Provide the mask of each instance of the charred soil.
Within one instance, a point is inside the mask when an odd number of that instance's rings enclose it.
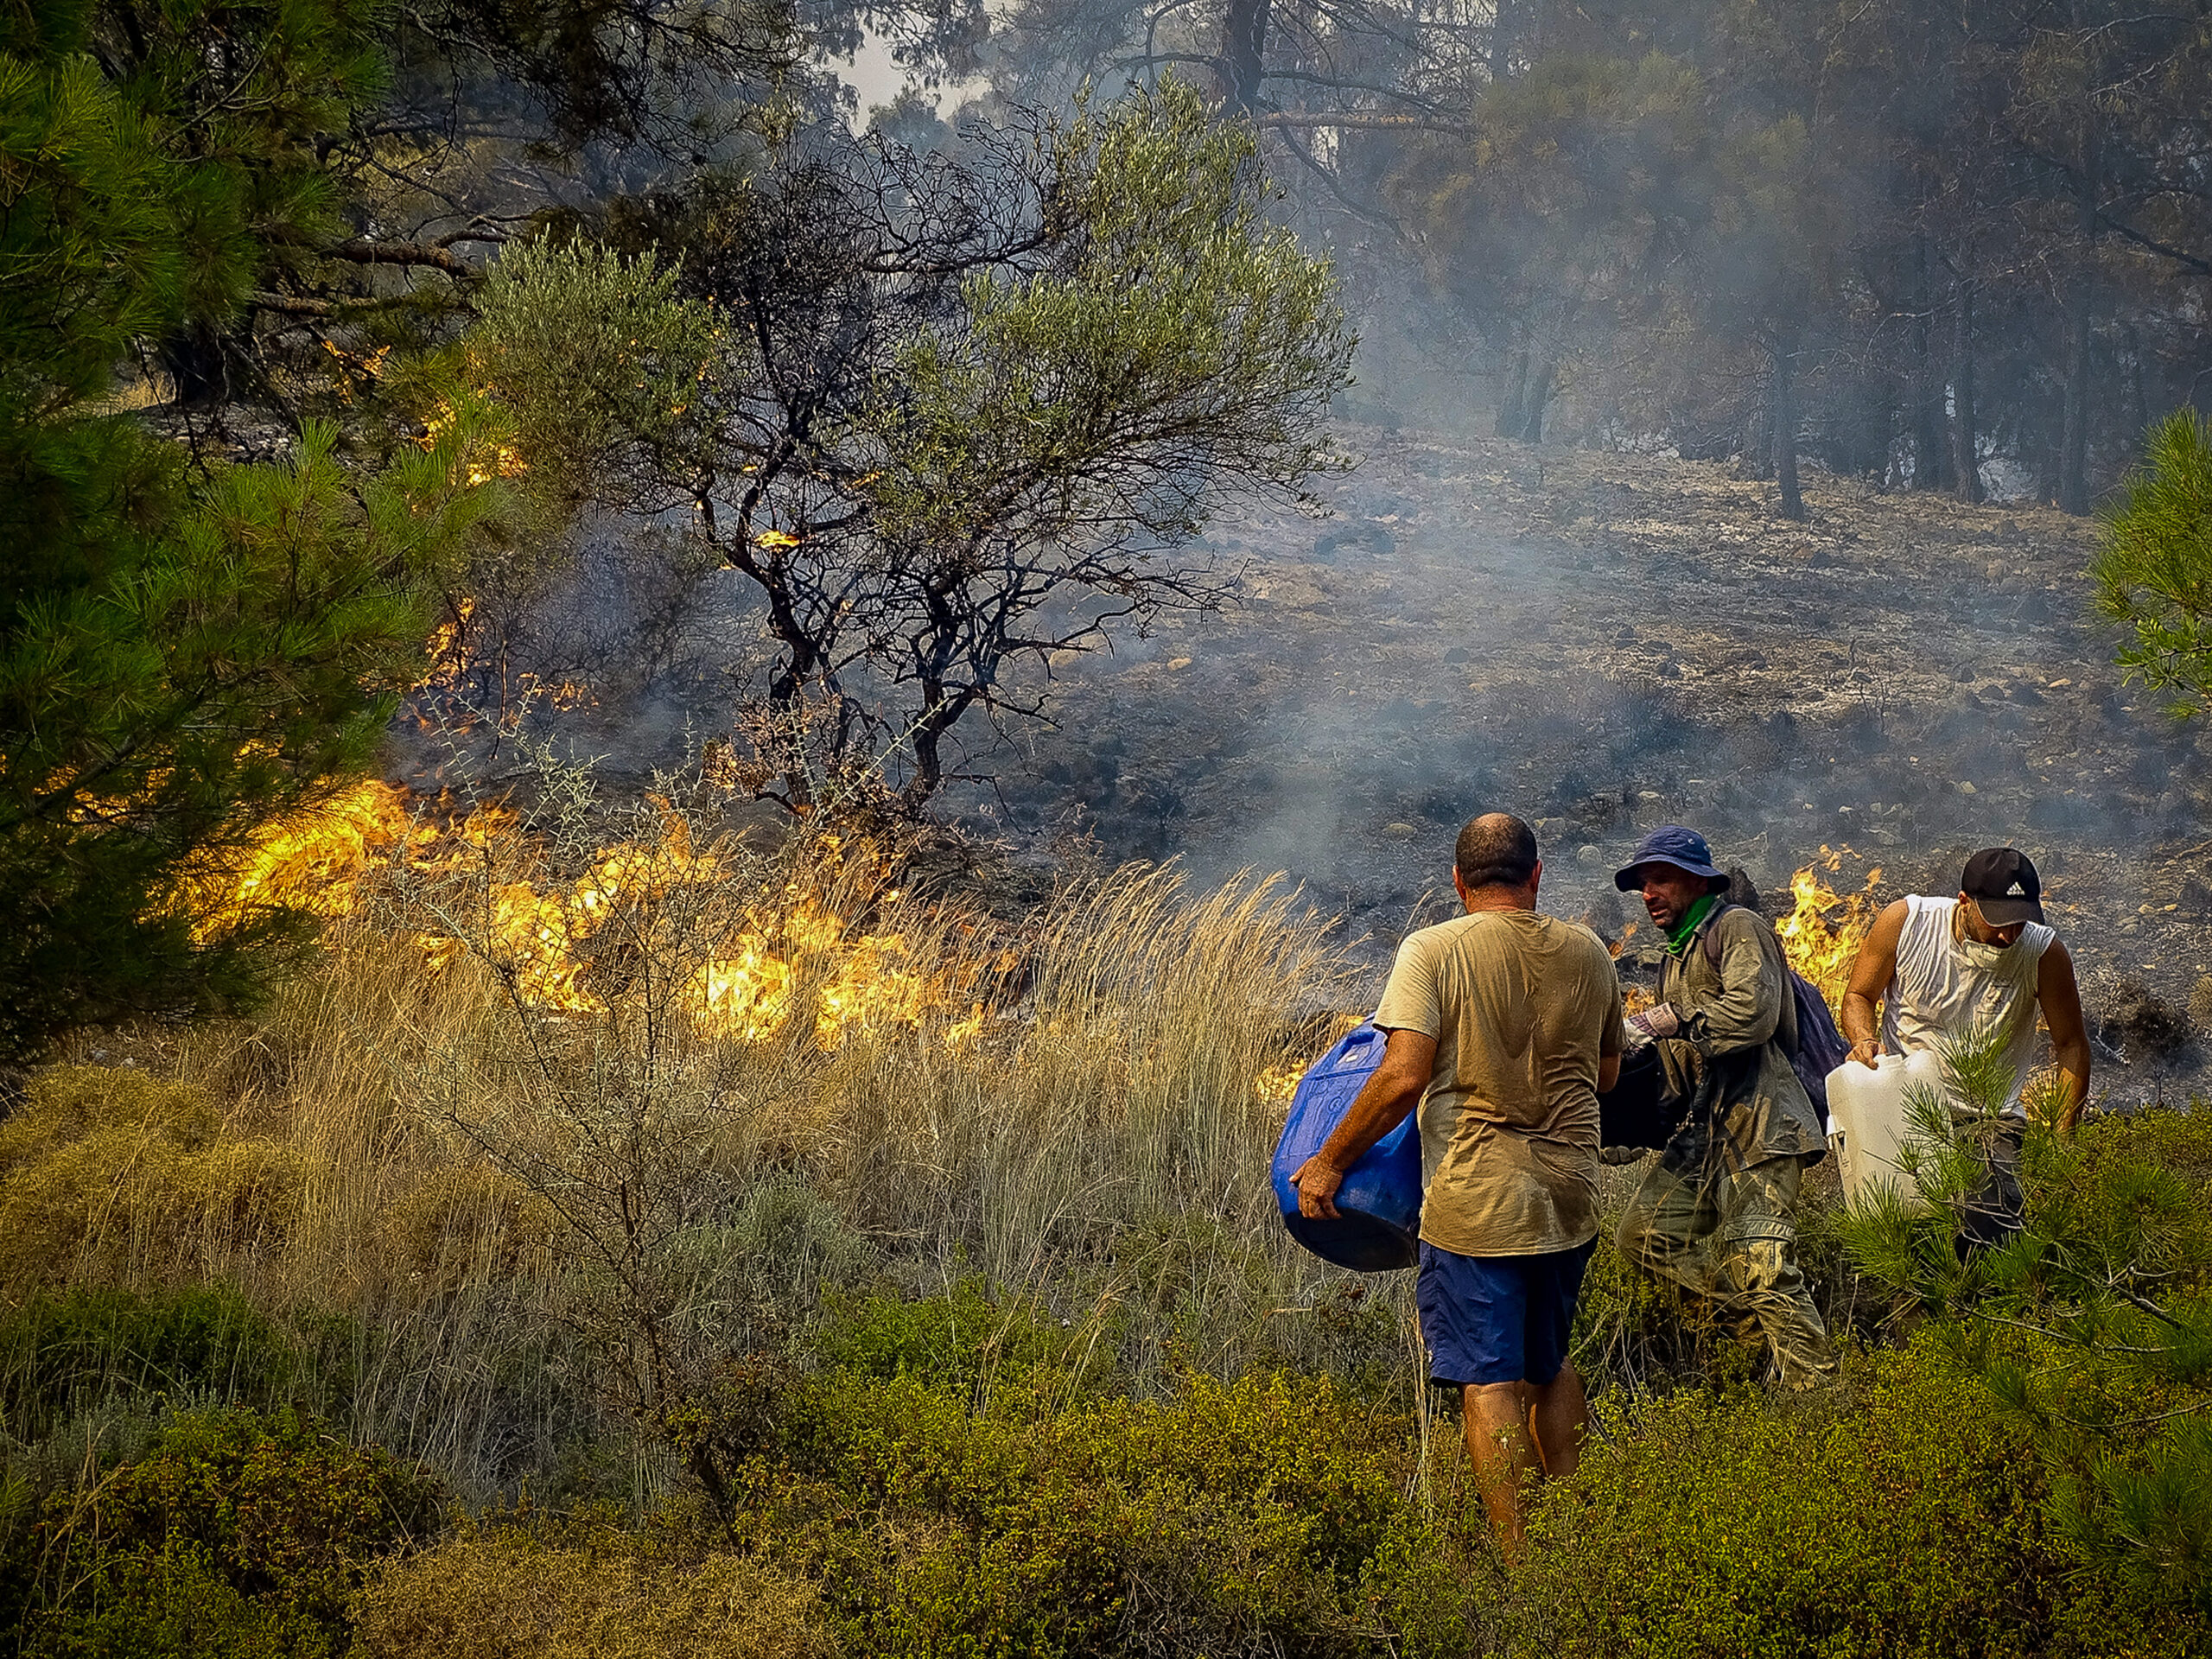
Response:
[[[2198,1070],[2184,1011],[2212,960],[2207,735],[2121,683],[2085,577],[2095,524],[2032,506],[1970,505],[1812,474],[1809,524],[1781,521],[1771,486],[1715,464],[1369,428],[1344,433],[1361,463],[1331,490],[1327,517],[1276,512],[1216,519],[1202,553],[1242,570],[1237,605],[1219,615],[1174,620],[1116,652],[1056,663],[1058,728],[1036,734],[969,813],[1024,838],[1081,827],[1112,857],[1179,855],[1209,876],[1246,865],[1288,870],[1370,938],[1378,964],[1402,931],[1439,913],[1452,832],[1471,811],[1503,807],[1536,822],[1548,864],[1548,905],[1618,938],[1638,908],[1613,896],[1609,875],[1642,829],[1669,821],[1694,823],[1770,894],[1807,862],[1833,863],[1837,887],[1948,893],[1974,847],[2018,844],[2043,870],[2053,920],[2075,956],[2115,1101],[2169,1096]]]

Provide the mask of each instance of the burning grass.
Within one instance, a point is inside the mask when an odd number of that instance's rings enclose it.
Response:
[[[924,1291],[975,1274],[1015,1306],[1042,1309],[1155,1384],[1177,1369],[1232,1376],[1256,1352],[1311,1364],[1404,1363],[1403,1308],[1317,1321],[1329,1277],[1281,1235],[1264,1175],[1283,1106],[1252,1080],[1290,1067],[1343,976],[1328,929],[1291,890],[1265,879],[1195,893],[1172,870],[1137,869],[1075,880],[1026,925],[994,924],[976,906],[905,889],[891,844],[816,836],[763,854],[668,797],[615,807],[574,792],[535,812],[488,810],[441,821],[377,790],[324,817],[321,841],[289,826],[237,878],[239,905],[310,894],[334,920],[325,958],[258,1020],[191,1033],[160,1083],[91,1067],[48,1073],[8,1135],[0,1221],[21,1285],[95,1282],[149,1289],[213,1279],[239,1284],[257,1307],[340,1312],[364,1333],[352,1409],[365,1432],[436,1461],[480,1496],[545,1479],[584,1422],[651,1424],[734,1352],[782,1350],[834,1294],[887,1282]],[[649,1484],[675,1478],[648,1446]]]
[[[1608,1651],[1620,1627],[1663,1630],[1682,1652],[1952,1650],[1961,1632],[1993,1632],[1986,1651],[2164,1652],[2157,1605],[2114,1602],[2045,1517],[2049,1484],[2030,1437],[1939,1342],[1853,1361],[1836,1399],[1780,1410],[1747,1389],[1653,1400],[1647,1385],[1742,1381],[1751,1361],[1600,1247],[1577,1358],[1610,1383],[1606,1448],[1547,1517],[1551,1564],[1510,1583],[1491,1559],[1452,1421],[1430,1418],[1407,1284],[1327,1271],[1288,1243],[1265,1179],[1287,1082],[1338,1033],[1349,988],[1330,929],[1281,882],[1248,877],[1205,891],[1155,868],[1076,877],[1022,924],[906,881],[896,842],[817,836],[762,852],[679,791],[611,807],[579,785],[536,808],[442,817],[385,797],[372,825],[276,846],[245,872],[239,903],[313,892],[333,916],[326,957],[259,1019],[190,1033],[156,1075],[88,1065],[47,1071],[0,1135],[0,1248],[16,1304],[0,1321],[0,1396],[46,1505],[39,1523],[140,1598],[102,1603],[240,1619],[259,1605],[218,1526],[201,1554],[70,1531],[109,1468],[170,1460],[139,1486],[188,1485],[199,1465],[136,1414],[213,1397],[273,1421],[295,1406],[434,1469],[485,1519],[424,1551],[397,1537],[340,1620],[360,1652],[1128,1653]],[[1808,977],[1847,957],[1872,909],[1805,870],[1784,934]],[[231,1441],[263,1434],[269,1510],[308,1513],[334,1467],[328,1436],[224,1421]],[[1816,1212],[1805,1253],[1839,1328],[1876,1329]],[[10,1568],[56,1630],[85,1608],[29,1555]],[[1726,1540],[1695,1524],[1700,1481],[1735,1504]],[[1768,1564],[1755,1605],[1732,1595],[1751,1560]],[[1863,1516],[1870,1492],[1904,1517],[1887,1531]],[[214,1523],[180,1509],[164,1541]]]
[[[1853,965],[1881,909],[1877,893],[1885,874],[1879,867],[1869,869],[1861,891],[1840,895],[1820,875],[1821,865],[1832,873],[1840,868],[1844,853],[1823,847],[1821,864],[1802,867],[1791,878],[1792,910],[1775,925],[1790,967],[1818,989],[1839,1019]]]

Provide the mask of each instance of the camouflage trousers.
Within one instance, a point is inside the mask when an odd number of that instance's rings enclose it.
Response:
[[[1811,1388],[1834,1374],[1836,1363],[1823,1321],[1796,1260],[1794,1217],[1804,1164],[1793,1154],[1732,1169],[1718,1142],[1685,1135],[1665,1150],[1630,1203],[1618,1228],[1618,1244],[1626,1258],[1711,1301],[1717,1318],[1743,1338],[1762,1338],[1772,1351],[1780,1381],[1795,1390]]]

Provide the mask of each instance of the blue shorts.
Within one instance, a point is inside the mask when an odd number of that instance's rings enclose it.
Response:
[[[1579,1292],[1596,1243],[1595,1237],[1579,1247],[1546,1254],[1472,1258],[1421,1243],[1416,1298],[1433,1382],[1447,1387],[1521,1382],[1545,1384],[1556,1378],[1567,1357]]]

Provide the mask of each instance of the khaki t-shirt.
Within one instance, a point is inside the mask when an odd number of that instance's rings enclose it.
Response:
[[[1497,910],[1466,914],[1414,933],[1402,944],[1375,1024],[1421,1032],[1439,1043],[1433,1074],[1419,1109],[1426,1189],[1421,1237],[1456,1254],[1483,1256],[1531,1255],[1573,1248],[1593,1237],[1598,1229],[1597,1173],[1600,1135],[1596,1081],[1600,1057],[1621,1052],[1624,1040],[1620,993],[1612,958],[1596,936],[1584,927],[1524,910]]]

